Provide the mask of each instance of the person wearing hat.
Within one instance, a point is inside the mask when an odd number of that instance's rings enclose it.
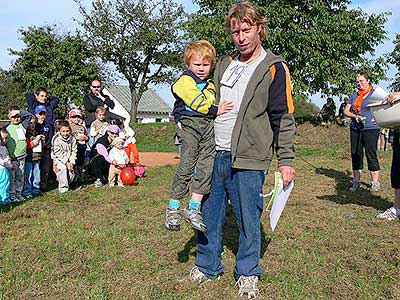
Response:
[[[49,95],[47,90],[43,87],[38,87],[35,92],[29,92],[26,94],[26,98],[29,110],[32,114],[36,114],[35,110],[37,106],[41,105],[45,107],[46,111],[46,121],[54,130],[55,118],[55,111],[58,106],[60,100],[57,97]]]
[[[41,158],[40,163],[40,190],[43,192],[47,191],[48,186],[48,182],[49,176],[52,171],[53,162],[51,156],[51,142],[54,135],[54,126],[50,124],[47,120],[47,107],[42,104],[36,106],[34,111],[36,119],[35,125],[35,129],[36,133],[44,136]]]
[[[11,163],[14,167],[11,172],[9,196],[11,202],[17,202],[25,200],[22,194],[24,184],[25,164],[25,160],[27,153],[26,130],[30,123],[32,115],[28,112],[20,109],[16,106],[12,106],[9,111],[8,117],[11,123],[6,128],[8,133],[7,146],[8,153],[11,159]]]
[[[107,174],[108,175],[111,162],[109,155],[109,152],[112,147],[112,143],[115,138],[119,136],[120,128],[116,125],[109,125],[107,128],[106,135],[105,135],[98,139],[92,147],[89,157],[90,158],[89,169],[90,173],[96,178],[95,185],[97,187],[99,187],[108,182]]]
[[[115,137],[112,143],[112,148],[109,153],[109,156],[111,163],[109,170],[109,174],[108,181],[110,186],[115,186],[115,180],[117,176],[118,178],[118,186],[123,186],[123,183],[119,175],[120,175],[121,169],[125,167],[129,161],[129,158],[127,154],[124,149],[124,139],[120,137]]]
[[[82,180],[84,175],[84,168],[87,146],[89,138],[86,127],[84,125],[83,115],[79,109],[74,108],[69,111],[68,116],[68,121],[71,127],[71,131],[72,135],[76,138],[77,144],[77,157],[75,165],[76,177],[76,183],[78,189],[83,186]]]

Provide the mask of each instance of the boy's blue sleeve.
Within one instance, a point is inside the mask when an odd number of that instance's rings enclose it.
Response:
[[[33,92],[29,92],[26,94],[26,98],[28,106],[29,111],[33,114],[34,114],[35,106],[36,108],[37,102],[35,96]]]

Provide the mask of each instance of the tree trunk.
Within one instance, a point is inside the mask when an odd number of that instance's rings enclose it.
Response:
[[[139,101],[137,93],[135,89],[135,85],[130,83],[129,82],[129,86],[131,94],[131,101],[130,118],[130,123],[137,123],[137,119],[138,105]]]

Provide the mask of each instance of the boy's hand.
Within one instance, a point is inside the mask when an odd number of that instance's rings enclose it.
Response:
[[[13,171],[14,171],[18,168],[16,166],[12,165],[10,170]]]
[[[67,161],[66,166],[69,171],[73,171],[74,167],[74,165],[72,163],[68,162]]]
[[[219,103],[218,108],[217,115],[220,115],[226,113],[230,111],[234,108],[234,105],[232,101],[226,101]]]

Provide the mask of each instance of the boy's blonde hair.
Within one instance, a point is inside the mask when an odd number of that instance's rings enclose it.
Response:
[[[259,34],[261,42],[262,41],[267,39],[266,17],[262,16],[259,12],[250,1],[243,1],[233,5],[230,9],[227,16],[225,22],[225,26],[229,33],[230,32],[231,22],[234,19],[238,21],[247,23],[252,26],[257,25],[261,29]]]
[[[209,41],[205,40],[197,40],[199,41],[194,41],[188,44],[185,49],[184,56],[184,61],[187,67],[188,66],[190,65],[191,58],[195,55],[199,55],[201,58],[206,59],[210,61],[212,65],[214,65],[216,60],[216,51],[214,47]]]
[[[106,113],[106,108],[103,106],[98,106],[96,109],[95,114],[96,112],[96,114],[100,112],[105,113]]]

